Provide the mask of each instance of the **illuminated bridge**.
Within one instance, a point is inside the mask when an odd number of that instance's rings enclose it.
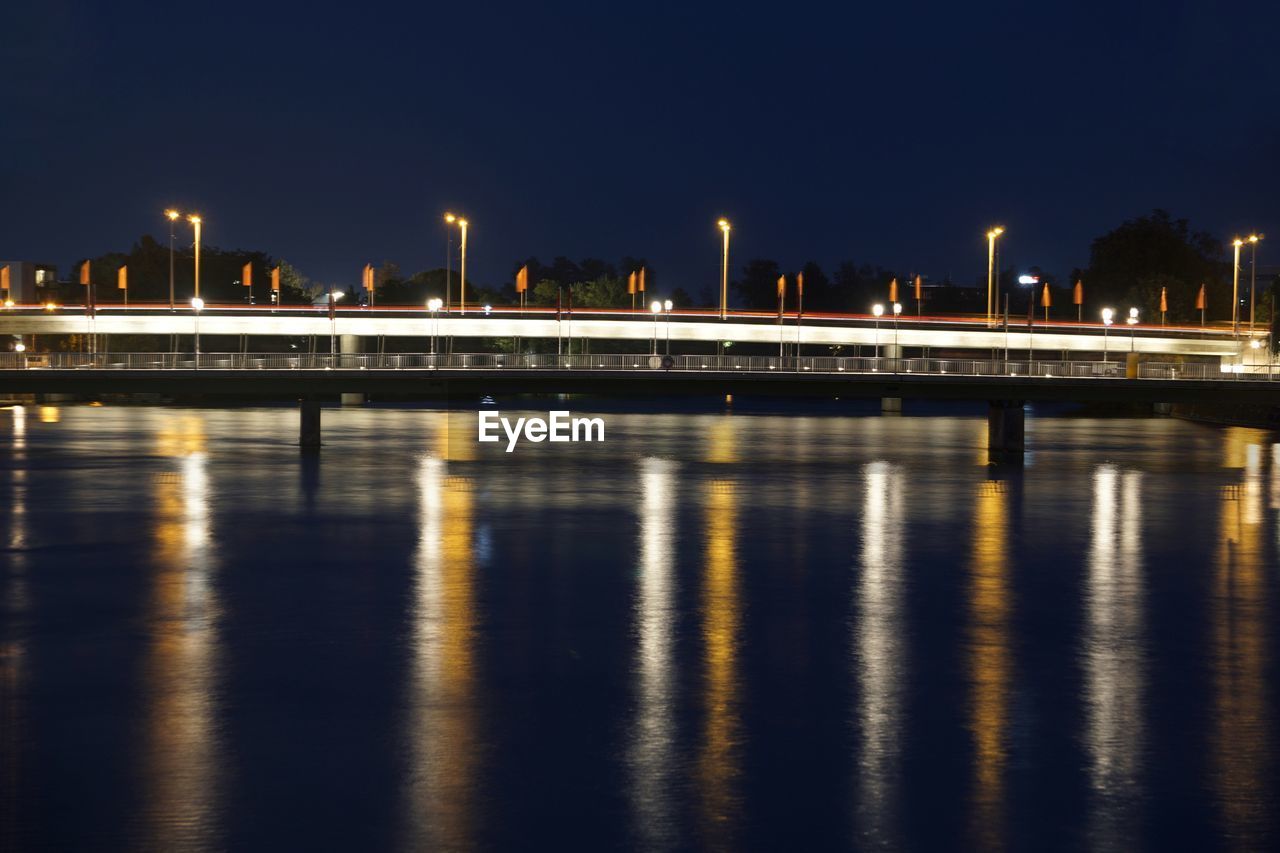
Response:
[[[1274,381],[1264,333],[1233,335],[1229,328],[1027,322],[1024,318],[993,328],[982,318],[926,317],[890,319],[826,314],[779,318],[771,313],[735,312],[726,320],[703,310],[661,313],[597,310],[497,309],[445,314],[403,308],[337,309],[331,317],[327,307],[211,306],[199,312],[151,305],[100,309],[91,316],[82,308],[18,308],[0,312],[0,332],[33,341],[25,350],[0,354],[0,395],[149,393],[171,396],[275,397],[301,400],[301,445],[320,446],[320,400],[339,396],[353,403],[371,395],[401,398],[455,398],[532,393],[679,394],[778,394],[880,399],[886,411],[897,411],[903,398],[983,400],[989,403],[989,446],[994,452],[1021,455],[1024,442],[1023,403],[1033,401],[1280,405],[1280,381]],[[111,336],[150,335],[192,340],[191,349],[178,352],[111,352]],[[84,352],[41,352],[39,336],[78,335],[99,342]],[[248,343],[251,338],[311,338],[305,352],[254,353]],[[489,338],[525,341],[515,352],[461,352],[463,342]],[[197,352],[197,335],[239,338],[240,352]],[[637,341],[639,353],[591,353],[592,341]],[[426,352],[386,352],[388,337],[417,338]],[[526,352],[528,341],[556,341],[554,353]],[[740,349],[779,354],[728,354],[733,343],[751,345]]]
[[[32,306],[0,311],[0,334],[23,336],[96,334],[109,346],[112,335],[192,336],[197,328],[202,336],[238,336],[246,341],[255,337],[338,339],[341,343],[333,349],[351,353],[370,350],[368,339],[419,338],[428,350],[427,339],[507,338],[557,340],[565,351],[590,351],[592,341],[617,340],[647,342],[675,352],[716,351],[724,343],[800,347],[800,354],[828,353],[835,347],[869,348],[882,356],[897,357],[913,351],[921,355],[991,355],[1006,350],[1033,359],[1050,354],[1060,357],[1134,351],[1146,357],[1212,359],[1231,369],[1246,369],[1258,354],[1248,345],[1266,333],[1233,335],[1229,327],[1113,326],[1108,330],[1100,324],[1037,320],[1030,326],[1024,318],[1012,318],[1008,326],[989,327],[985,320],[950,317],[881,317],[823,314],[805,315],[801,321],[789,313],[780,324],[775,313],[734,311],[726,321],[711,312],[685,310],[662,313],[579,309],[557,315],[555,309],[497,309],[432,314],[423,309],[389,308],[338,309],[332,321],[325,307],[208,306],[197,316],[189,307],[171,310],[166,306],[144,306],[99,308],[92,318],[80,307],[63,307],[50,312]]]

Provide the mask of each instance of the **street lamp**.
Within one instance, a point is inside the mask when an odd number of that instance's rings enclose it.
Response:
[[[668,299],[664,301],[663,305],[666,315],[666,344],[665,351],[668,356],[670,353],[670,326],[671,312],[673,308],[673,304],[672,300]]]
[[[892,310],[894,322],[894,338],[895,358],[900,358],[900,352],[898,342],[898,318],[902,311],[902,305],[895,301],[892,306]]]
[[[996,240],[1005,232],[1002,226],[996,226],[987,232],[989,247],[988,264],[987,322],[989,326],[993,324],[993,317],[996,303],[994,286],[996,270]]]
[[[436,339],[438,332],[438,320],[437,313],[442,306],[442,299],[435,297],[428,300],[427,305],[428,310],[431,312],[432,318],[431,355],[434,356],[436,352]]]
[[[1107,361],[1107,331],[1112,322],[1114,313],[1110,307],[1102,309],[1101,314],[1104,326],[1104,358],[1103,360],[1104,366]]]
[[[169,291],[171,311],[175,310],[175,228],[176,222],[181,216],[180,212],[174,209],[168,209],[163,213],[170,223],[169,268]]]
[[[194,297],[199,299],[200,291],[200,256],[201,236],[202,218],[198,215],[193,214],[187,217],[188,221],[193,225],[194,231]]]
[[[445,305],[451,305],[451,274],[453,225],[457,221],[457,217],[450,212],[446,212],[444,218],[447,228],[446,283],[446,290]]]
[[[730,234],[731,226],[727,219],[722,218],[718,220],[718,226],[722,232],[723,236],[721,283],[720,318],[724,321],[727,317],[727,276]]]
[[[1232,313],[1233,335],[1238,335],[1238,308],[1239,296],[1238,292],[1239,276],[1239,264],[1240,250],[1244,241],[1238,237],[1233,240],[1234,253],[1233,266],[1233,308]]]
[[[1139,309],[1135,307],[1131,307],[1126,321],[1131,329],[1131,353],[1136,351],[1136,342],[1135,337],[1136,325],[1139,321]]]
[[[199,343],[199,320],[200,312],[205,306],[204,300],[197,296],[192,298],[190,303],[194,313],[194,352],[195,356],[194,361],[195,369],[199,369],[200,346]]]
[[[1251,270],[1250,293],[1250,312],[1249,329],[1251,336],[1254,330],[1255,306],[1256,274],[1256,257],[1257,245],[1264,235],[1256,234],[1252,234],[1247,238],[1251,246]]]
[[[878,329],[879,323],[879,318],[884,314],[884,305],[877,303],[872,306],[872,312],[875,318],[875,345],[874,349],[875,357],[875,361],[873,365],[873,371],[878,369],[878,361],[880,356],[879,349]]]
[[[659,316],[663,306],[661,302],[655,300],[651,304],[650,309],[654,319],[654,326],[652,346],[652,354],[656,356],[656,345],[658,329]]]
[[[460,245],[460,313],[465,315],[465,280],[467,249],[467,238],[469,223],[465,218],[459,218],[458,223],[461,232]]]

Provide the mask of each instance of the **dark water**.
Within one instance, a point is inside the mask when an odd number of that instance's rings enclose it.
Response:
[[[1277,626],[1280,448],[1267,433],[1158,420],[1029,419],[1026,469],[996,478],[984,464],[985,422],[972,414],[896,418],[780,414],[608,414],[604,445],[476,445],[473,416],[409,410],[326,410],[322,460],[299,455],[293,409],[24,407],[0,410],[0,545],[0,838],[5,849],[653,849],[702,848],[1263,849],[1276,846],[1280,751]]]

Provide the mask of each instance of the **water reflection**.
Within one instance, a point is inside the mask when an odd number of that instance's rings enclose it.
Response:
[[[0,772],[3,780],[0,784],[0,844],[6,850],[19,850],[18,835],[21,817],[18,806],[22,767],[21,758],[26,719],[27,643],[23,635],[23,624],[30,609],[28,582],[27,467],[27,409],[21,405],[9,409],[12,427],[10,444],[13,460],[9,493],[5,506],[7,516],[6,569],[2,579],[4,595],[0,607],[4,628],[0,636]]]
[[[975,500],[974,529],[970,570],[968,649],[971,689],[969,726],[974,740],[973,778],[971,819],[974,838],[983,849],[1002,849],[1005,841],[1005,777],[1013,664],[1010,643],[1011,604],[1008,583],[1007,553],[1009,500],[1007,484],[1001,480],[980,483]]]
[[[1270,835],[1270,775],[1272,720],[1267,691],[1268,648],[1266,559],[1263,551],[1261,447],[1255,443],[1244,446],[1244,473],[1241,485],[1223,489],[1218,550],[1214,574],[1211,605],[1211,635],[1214,695],[1211,743],[1214,785],[1226,830],[1237,850],[1264,850]]]
[[[701,794],[702,828],[706,844],[713,849],[730,849],[734,847],[734,827],[738,814],[738,791],[740,728],[739,650],[741,623],[737,546],[737,485],[731,480],[710,480],[704,484],[704,575],[701,599],[704,682],[703,704],[704,722],[697,764]]]
[[[648,848],[665,849],[673,844],[675,820],[672,783],[675,766],[675,681],[674,640],[676,609],[676,593],[674,569],[676,462],[649,457],[639,461],[641,490],[639,543],[640,561],[635,607],[637,655],[635,666],[637,704],[629,752],[631,780],[629,790],[636,830]]]
[[[412,621],[412,691],[409,701],[408,739],[412,757],[407,779],[408,815],[411,835],[405,846],[410,849],[466,849],[475,845],[474,789],[477,783],[479,740],[476,702],[474,568],[472,552],[473,505],[472,484],[468,479],[448,475],[448,463],[437,457],[422,457],[417,470],[420,535],[414,561],[415,581]]]
[[[1135,471],[1122,472],[1114,465],[1103,465],[1094,473],[1091,539],[1087,576],[1084,650],[1086,725],[1085,734],[1091,792],[1089,835],[1094,850],[1133,850],[1141,823],[1142,757],[1145,740],[1144,700],[1146,668],[1143,620],[1144,590],[1142,559],[1142,475]]]
[[[218,849],[220,825],[218,818],[224,772],[216,722],[219,604],[212,576],[216,568],[211,527],[214,498],[210,485],[202,419],[191,417],[173,420],[157,437],[160,454],[178,457],[177,469],[154,476],[153,572],[148,614],[151,638],[145,672],[147,690],[145,764],[148,789],[143,816],[143,830],[151,847],[168,850]]]
[[[903,607],[904,585],[904,475],[902,467],[881,461],[866,465],[863,476],[865,492],[862,519],[860,571],[857,587],[853,657],[859,692],[856,717],[860,741],[857,788],[857,829],[861,843],[883,848],[898,844],[898,803],[906,662]]]

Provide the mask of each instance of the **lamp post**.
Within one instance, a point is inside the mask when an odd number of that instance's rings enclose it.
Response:
[[[200,256],[201,238],[202,218],[198,215],[188,215],[187,218],[194,228],[194,292],[193,296],[198,299],[200,295]]]
[[[875,318],[875,343],[874,352],[873,371],[878,370],[879,360],[880,356],[879,349],[879,340],[878,336],[879,320],[884,312],[884,306],[878,303],[872,306],[872,312]]]
[[[450,212],[445,212],[444,219],[447,226],[446,230],[447,234],[446,271],[446,292],[445,303],[446,311],[451,305],[451,275],[453,226],[457,219],[455,215]]]
[[[467,249],[467,238],[469,223],[466,219],[460,218],[458,222],[461,234],[460,243],[460,313],[465,315],[465,280]]]
[[[1108,356],[1108,352],[1107,331],[1112,322],[1114,313],[1110,307],[1102,309],[1101,314],[1104,326],[1104,340],[1103,363],[1106,364]]]
[[[670,328],[671,312],[673,308],[673,303],[671,299],[666,299],[663,304],[666,315],[666,339],[665,354],[670,355]]]
[[[727,276],[730,234],[731,226],[727,219],[721,218],[718,222],[718,226],[722,232],[723,238],[721,281],[720,319],[724,321],[727,317]]]
[[[168,209],[163,213],[169,221],[170,229],[169,260],[169,298],[171,311],[175,310],[175,227],[176,221],[181,215],[176,209]]]
[[[436,353],[436,339],[438,332],[438,318],[437,313],[442,306],[442,300],[438,297],[428,300],[427,307],[431,314],[432,320],[431,351],[431,355],[434,357]]]
[[[204,300],[197,296],[192,298],[190,303],[194,313],[194,366],[197,371],[199,368],[200,351],[199,336],[199,319],[200,313],[204,306]]]
[[[897,344],[897,319],[902,312],[902,306],[901,302],[893,302],[893,373],[897,373],[897,365],[902,356],[902,350]]]
[[[1139,321],[1139,309],[1135,307],[1131,307],[1126,321],[1131,330],[1131,353],[1136,352],[1136,341],[1135,337],[1136,325]]]
[[[660,302],[655,300],[651,304],[650,309],[654,319],[654,326],[652,344],[652,354],[656,356],[657,350],[657,339],[659,316],[663,306]]]
[[[1234,253],[1233,266],[1233,298],[1232,323],[1233,335],[1238,335],[1238,308],[1239,296],[1238,292],[1239,278],[1239,264],[1240,250],[1243,244],[1243,240],[1238,237],[1233,240]]]
[[[987,320],[989,326],[993,325],[993,319],[996,305],[995,286],[996,265],[995,261],[996,253],[996,241],[1004,232],[1003,227],[997,226],[987,232],[989,246],[988,259],[988,283],[987,306]]]
[[[1256,254],[1258,242],[1263,238],[1263,235],[1257,234],[1252,234],[1247,238],[1251,246],[1251,264],[1250,297],[1249,332],[1251,336],[1254,330],[1255,310],[1256,272]]]

